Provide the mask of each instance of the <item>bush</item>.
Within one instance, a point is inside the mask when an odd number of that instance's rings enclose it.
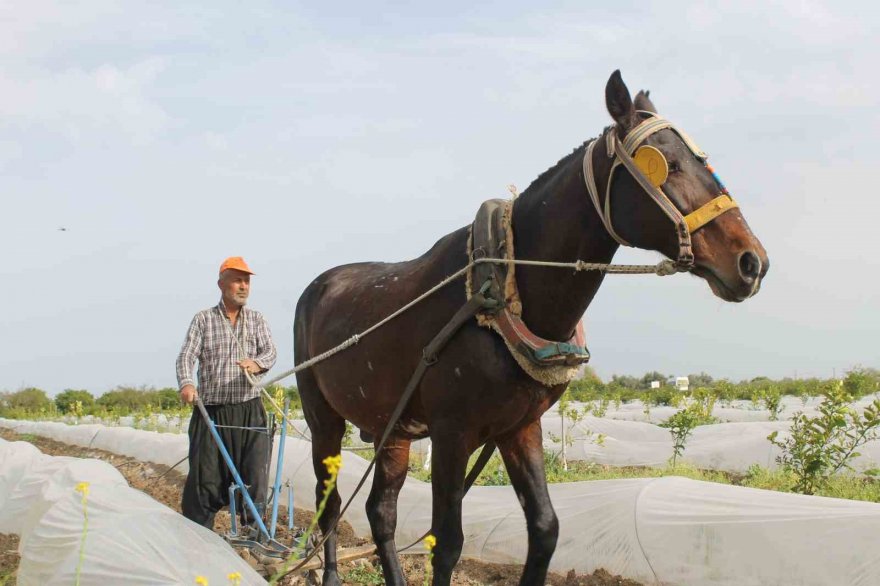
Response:
[[[79,401],[83,409],[87,409],[91,407],[95,404],[95,399],[93,395],[86,390],[66,389],[57,395],[54,400],[56,406],[59,412],[63,414],[73,413],[76,402]]]
[[[143,387],[139,388],[120,386],[106,392],[97,399],[96,404],[116,414],[128,414],[134,411],[145,410],[160,406],[163,398],[159,391],[149,387]],[[168,401],[168,395],[166,391],[164,400]],[[179,399],[175,398],[176,402],[179,403]]]
[[[54,411],[55,405],[51,399],[47,396],[46,392],[41,389],[30,387],[16,392],[4,394],[0,403],[0,412],[5,416],[9,416],[22,415],[20,416],[33,415]]]
[[[874,369],[867,369],[860,367],[856,367],[848,372],[843,381],[843,387],[850,396],[857,399],[867,395],[872,394],[880,390],[880,372]]]
[[[715,422],[711,414],[714,403],[714,395],[707,394],[703,397],[692,399],[680,410],[666,420],[661,426],[669,429],[673,440],[673,455],[671,459],[671,467],[675,467],[678,459],[682,454],[688,438],[697,426]]]
[[[857,448],[867,442],[878,438],[880,427],[880,399],[876,399],[859,414],[850,405],[852,398],[841,383],[825,391],[823,402],[819,406],[819,414],[812,418],[799,411],[793,419],[789,436],[784,440],[778,440],[778,432],[773,432],[767,439],[783,451],[776,459],[784,469],[794,474],[797,481],[793,489],[804,494],[814,494],[817,490],[826,486],[833,475],[844,469],[851,469],[849,462],[858,455]]]

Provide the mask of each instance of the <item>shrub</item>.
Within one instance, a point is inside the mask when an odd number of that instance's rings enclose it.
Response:
[[[803,494],[813,494],[819,489],[827,485],[830,478],[836,473],[844,469],[851,470],[850,461],[859,455],[857,448],[867,442],[877,438],[880,430],[880,399],[876,399],[860,414],[851,407],[852,396],[847,392],[843,384],[837,384],[826,390],[817,416],[810,417],[801,412],[795,413],[788,438],[782,440],[778,439],[778,432],[773,432],[767,439],[783,451],[776,459],[784,469],[793,473],[796,479],[794,490]]]
[[[688,437],[698,425],[710,423],[714,421],[710,414],[714,403],[714,395],[709,394],[706,401],[696,400],[691,400],[682,408],[660,425],[669,429],[673,440],[673,455],[671,459],[671,466],[675,467],[678,459],[684,451]]]
[[[93,395],[86,390],[66,389],[55,397],[54,402],[59,412],[63,414],[73,413],[76,402],[79,401],[83,409],[87,409],[91,407],[95,404],[95,399]]]
[[[872,394],[880,390],[880,373],[876,370],[859,367],[855,367],[847,373],[843,381],[843,387],[850,396],[857,399],[867,395]]]
[[[5,416],[16,414],[26,415],[43,413],[54,410],[55,406],[53,402],[42,389],[31,387],[11,393],[5,394],[0,402],[0,412]]]

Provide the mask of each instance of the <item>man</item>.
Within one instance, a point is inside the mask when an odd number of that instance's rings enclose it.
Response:
[[[221,293],[221,302],[216,306],[199,312],[193,318],[176,363],[181,400],[192,405],[198,396],[202,400],[255,504],[263,504],[267,490],[268,434],[252,428],[267,428],[267,417],[260,398],[260,390],[252,388],[245,374],[259,375],[269,370],[276,360],[276,350],[268,327],[261,313],[245,307],[250,289],[250,277],[253,273],[241,257],[229,257],[221,264],[217,283]],[[228,491],[233,479],[211,434],[200,413],[195,409],[189,425],[189,471],[182,495],[182,513],[188,518],[213,530],[216,511],[229,504]],[[250,513],[241,506],[242,524],[255,522]],[[194,363],[199,360],[198,385],[193,377]]]

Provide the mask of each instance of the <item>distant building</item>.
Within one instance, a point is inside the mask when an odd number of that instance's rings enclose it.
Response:
[[[651,381],[650,386],[651,389],[656,389],[660,388],[662,382],[654,380],[656,381]]]
[[[689,380],[687,376],[681,377],[676,377],[675,382],[675,386],[677,390],[682,391],[689,391]]]

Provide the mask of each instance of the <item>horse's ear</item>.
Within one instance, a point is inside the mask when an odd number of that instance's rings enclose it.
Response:
[[[624,133],[633,127],[637,122],[637,118],[634,105],[630,96],[629,90],[624,83],[619,70],[615,70],[612,74],[607,83],[605,91],[606,99],[606,106],[611,116],[615,121],[620,129]]]
[[[649,97],[649,90],[640,90],[634,100],[634,105],[636,110],[651,112],[657,115],[657,109]]]

